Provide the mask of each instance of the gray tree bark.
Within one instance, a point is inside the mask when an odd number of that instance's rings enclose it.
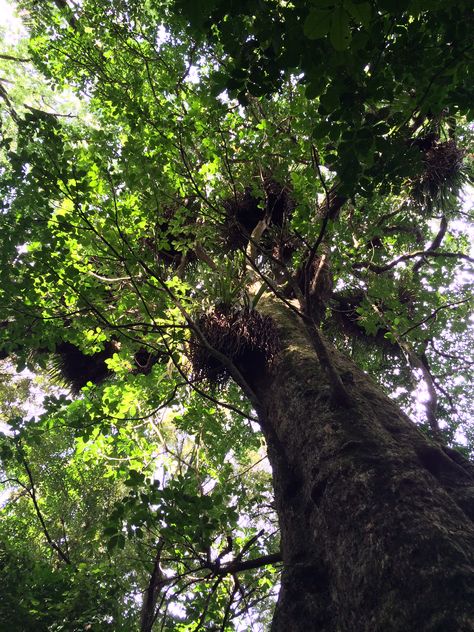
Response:
[[[470,471],[445,453],[442,448],[430,441],[362,371],[327,344],[332,365],[342,378],[353,405],[336,401],[328,371],[320,362],[304,326],[291,310],[271,299],[262,299],[258,307],[275,319],[283,346],[278,364],[268,374],[248,378],[260,403],[259,417],[266,438],[273,475],[276,505],[280,523],[283,566],[281,588],[271,632],[429,632],[458,632],[474,630],[474,480]]]

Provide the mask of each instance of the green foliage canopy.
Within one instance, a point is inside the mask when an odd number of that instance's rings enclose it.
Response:
[[[264,455],[251,404],[234,382],[214,386],[194,380],[188,353],[191,324],[218,305],[253,307],[255,274],[263,289],[284,286],[266,242],[249,268],[248,252],[229,243],[229,201],[248,194],[264,206],[269,178],[290,192],[293,207],[284,225],[269,226],[270,245],[291,243],[292,251],[283,268],[293,277],[315,243],[330,255],[334,286],[320,326],[329,338],[348,353],[431,432],[439,425],[445,440],[455,445],[461,427],[467,452],[472,451],[471,400],[468,385],[473,332],[469,327],[469,255],[465,212],[457,197],[469,174],[472,157],[472,17],[468,2],[379,1],[375,2],[179,2],[85,1],[80,5],[19,3],[29,30],[28,53],[53,107],[29,102],[25,91],[3,92],[1,178],[0,348],[21,368],[48,369],[53,350],[68,342],[92,359],[110,343],[116,346],[105,362],[112,376],[98,385],[92,379],[75,399],[52,393],[39,419],[9,419],[13,431],[1,444],[8,497],[2,510],[1,580],[7,611],[16,611],[15,629],[138,629],[140,607],[154,572],[164,573],[151,613],[164,630],[232,629],[248,615],[265,626],[277,579],[278,539],[267,470],[257,467]],[[416,408],[413,381],[422,379],[431,396],[425,415]],[[439,156],[452,145],[463,167],[440,172]],[[149,371],[137,370],[136,357],[153,358]]]

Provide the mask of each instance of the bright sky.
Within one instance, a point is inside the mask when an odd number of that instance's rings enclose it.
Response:
[[[14,15],[14,9],[12,5],[5,0],[0,0],[0,26],[2,29],[4,34],[3,39],[5,44],[9,45],[13,44],[26,34],[26,32],[19,18]]]

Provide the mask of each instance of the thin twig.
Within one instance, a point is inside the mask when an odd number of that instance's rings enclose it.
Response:
[[[406,335],[413,330],[424,324],[430,320],[435,319],[437,314],[444,309],[449,309],[468,302],[471,300],[469,299],[462,299],[464,300],[457,301],[443,305],[442,305],[437,308],[431,313],[426,317],[417,323],[411,326],[400,334],[402,336]]]

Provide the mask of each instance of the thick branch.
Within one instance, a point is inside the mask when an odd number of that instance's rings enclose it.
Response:
[[[143,600],[140,627],[140,632],[151,632],[155,618],[155,614],[158,597],[162,589],[170,581],[164,575],[160,565],[163,546],[163,542],[160,542],[154,562],[153,567]]]
[[[441,219],[439,231],[438,232],[428,249],[428,252],[432,252],[437,251],[439,247],[440,247],[447,230],[448,224],[446,217],[443,215]],[[413,270],[415,272],[419,270],[426,261],[424,257],[414,265]]]
[[[75,29],[77,25],[77,21],[71,9],[66,0],[54,0],[54,2],[59,9],[68,16],[66,18],[70,26]]]
[[[361,269],[365,268],[379,274],[387,271],[395,267],[401,262],[420,257],[440,257],[464,259],[474,264],[474,258],[471,257],[462,253],[444,252],[438,252],[429,250],[419,251],[402,255],[390,263],[383,265],[378,265],[368,261],[357,262],[352,265],[353,269]]]
[[[232,574],[254,569],[277,563],[282,560],[281,553],[272,553],[274,554],[269,554],[245,561],[232,561],[227,564],[221,566],[212,564],[211,568],[213,574],[221,576],[228,574]]]
[[[4,59],[4,60],[17,62],[26,63],[30,62],[32,60],[29,58],[24,58],[18,57],[3,53],[0,53],[0,59]]]
[[[10,114],[15,122],[18,123],[20,120],[20,118],[15,110],[7,92],[4,87],[0,84],[0,98],[4,100],[10,113]]]

